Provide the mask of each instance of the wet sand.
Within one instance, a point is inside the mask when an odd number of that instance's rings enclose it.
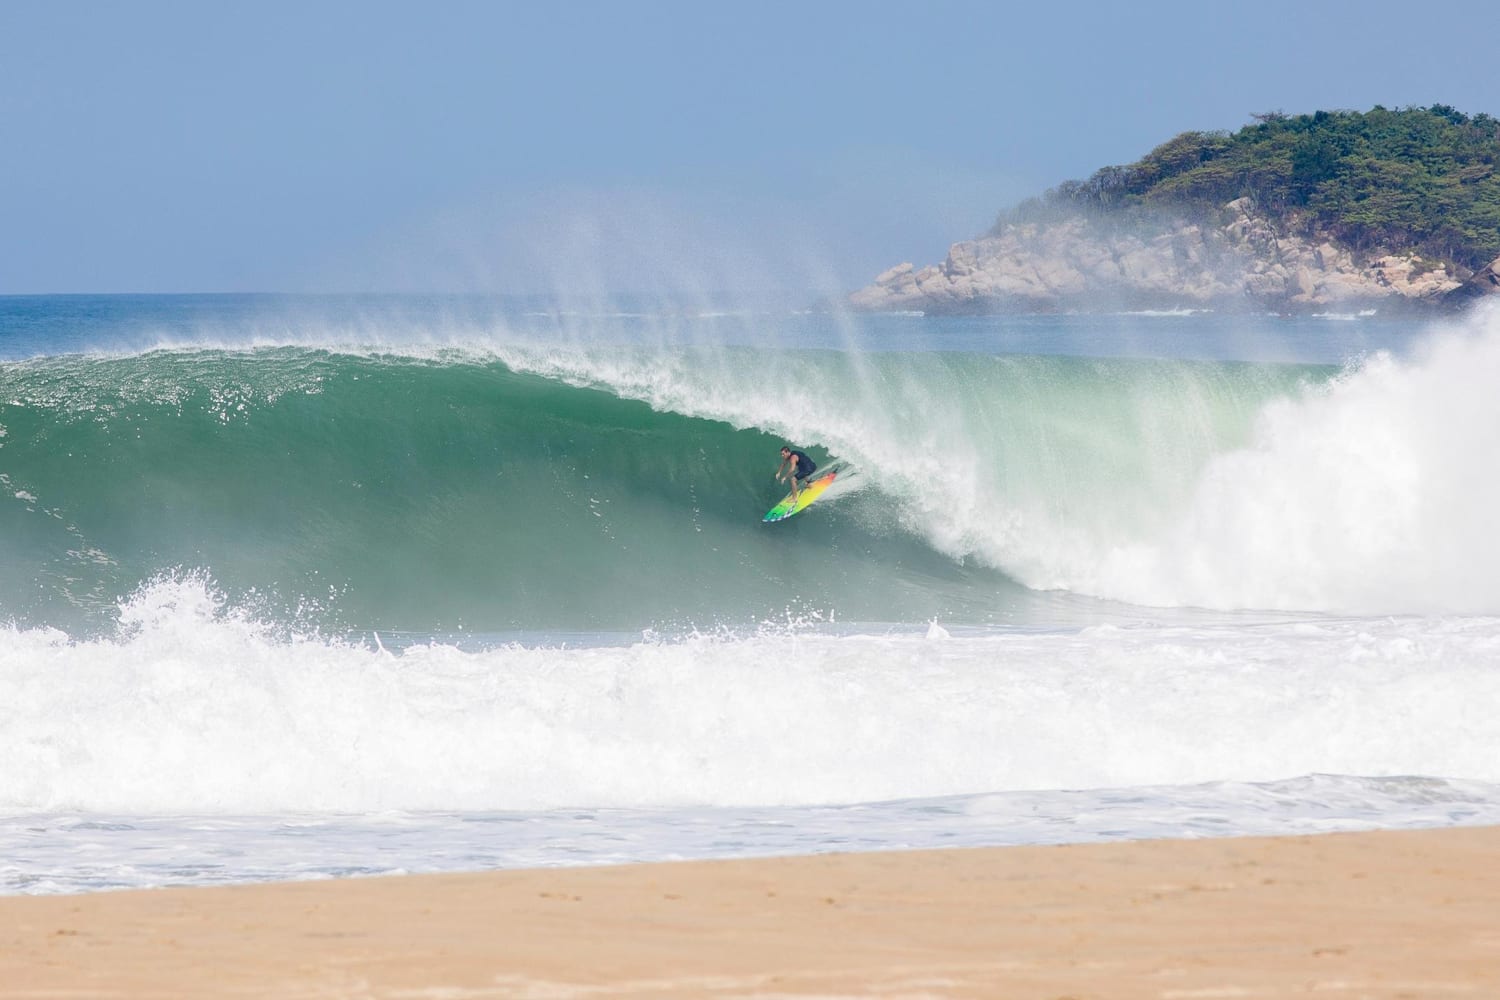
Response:
[[[1500,828],[865,854],[381,878],[0,899],[0,998],[388,998],[446,1000],[493,997],[564,998],[813,997],[1217,1000],[1311,995],[1338,998],[1500,997]]]

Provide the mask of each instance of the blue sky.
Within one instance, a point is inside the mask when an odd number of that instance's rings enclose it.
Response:
[[[217,291],[574,292],[745,289],[848,290],[896,261],[938,261],[950,243],[982,232],[1002,207],[1104,165],[1128,162],[1184,129],[1239,129],[1254,111],[1442,104],[1500,115],[1494,33],[1407,2],[1119,3],[442,3],[83,3],[0,0],[0,293]]]

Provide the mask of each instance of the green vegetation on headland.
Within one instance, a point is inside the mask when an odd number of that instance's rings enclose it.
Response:
[[[1440,103],[1431,107],[1391,110],[1378,106],[1367,112],[1328,111],[1292,116],[1277,112],[1255,115],[1255,123],[1235,132],[1186,132],[1164,143],[1135,164],[1102,168],[1086,181],[1069,181],[1004,213],[996,225],[1045,220],[1063,214],[1131,215],[1146,211],[1165,211],[1206,218],[1226,203],[1246,196],[1286,233],[1324,234],[1357,251],[1411,249],[1430,259],[1478,270],[1500,256],[1500,120],[1485,114],[1470,116]]]

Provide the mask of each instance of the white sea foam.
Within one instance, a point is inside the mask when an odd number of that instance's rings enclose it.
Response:
[[[799,806],[1009,791],[1275,780],[1304,774],[1421,775],[1499,782],[1500,623],[1492,619],[1347,620],[959,634],[929,642],[928,632],[855,636],[792,632],[575,649],[513,646],[472,651],[430,643],[395,652],[345,642],[278,637],[225,607],[200,579],[149,585],[123,608],[121,637],[81,642],[49,629],[0,631],[0,761],[0,813],[214,813],[535,810],[554,807]]]
[[[1409,362],[1378,354],[1326,386],[1271,404],[1261,411],[1248,446],[1216,456],[1203,470],[1191,495],[1164,529],[1095,553],[1094,567],[1072,566],[1068,577],[1082,591],[1144,603],[1231,607],[1300,608],[1355,612],[1492,613],[1500,609],[1500,538],[1492,523],[1500,500],[1500,392],[1500,310],[1481,314],[1464,327],[1435,334],[1424,352]]]

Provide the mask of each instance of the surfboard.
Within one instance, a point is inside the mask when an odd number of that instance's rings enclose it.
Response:
[[[828,471],[809,482],[799,491],[795,504],[790,493],[767,512],[763,518],[763,522],[770,523],[786,519],[802,511],[817,499],[834,481],[838,473],[834,471]]]

